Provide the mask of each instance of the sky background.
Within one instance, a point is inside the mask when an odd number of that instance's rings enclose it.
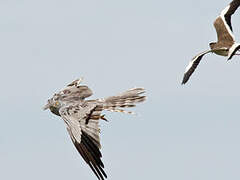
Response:
[[[146,88],[148,100],[133,109],[138,116],[106,112],[109,122],[101,121],[101,137],[103,160],[108,179],[144,180],[149,179],[180,180],[238,180],[240,176],[240,117],[239,102],[240,86],[239,82],[240,57],[235,56],[231,61],[226,62],[226,58],[210,54],[205,56],[198,68],[186,85],[182,86],[181,82],[184,71],[190,59],[198,53],[208,49],[208,43],[217,40],[213,22],[230,1],[218,0],[191,1],[123,0],[119,1],[101,0],[40,0],[0,0],[0,72],[1,92],[0,101],[1,115],[0,138],[0,179],[9,180],[22,179],[26,180],[79,179],[96,180],[95,176],[76,150],[67,133],[63,120],[48,111],[43,111],[42,107],[53,94],[78,77],[84,77],[84,83],[92,89],[95,94],[88,99],[99,98],[117,94],[135,86]],[[232,18],[232,22],[236,40],[240,42],[240,8]]]

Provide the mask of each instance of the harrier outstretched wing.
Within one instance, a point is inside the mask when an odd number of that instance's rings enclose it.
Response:
[[[85,161],[87,163],[98,178],[99,179],[104,180],[107,176],[103,169],[104,165],[101,159],[102,155],[100,151],[100,140],[99,135],[100,131],[99,126],[99,120],[102,116],[101,117],[102,106],[94,103],[85,103],[81,105],[77,104],[68,106],[60,108],[60,114],[67,126],[68,132],[76,148],[81,155]]]

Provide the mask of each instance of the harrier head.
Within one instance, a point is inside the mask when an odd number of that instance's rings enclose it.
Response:
[[[49,109],[55,114],[59,115],[59,110],[63,105],[73,103],[77,101],[81,101],[88,97],[92,95],[92,93],[91,89],[84,85],[80,85],[81,81],[82,83],[83,78],[80,78],[67,85],[67,87],[66,87],[59,92],[55,94],[54,95],[51,99],[48,100],[47,104],[43,107],[44,110]]]

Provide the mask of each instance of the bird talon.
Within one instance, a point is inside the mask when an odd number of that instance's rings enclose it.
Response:
[[[102,114],[100,118],[105,121],[108,122],[108,121],[105,117],[105,113],[103,116]]]

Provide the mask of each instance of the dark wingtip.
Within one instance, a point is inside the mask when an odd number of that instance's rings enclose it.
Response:
[[[184,75],[183,79],[181,83],[181,85],[185,85],[187,83],[188,79],[185,75]]]
[[[108,177],[107,176],[107,175],[103,169],[104,167],[104,165],[101,159],[102,155],[99,149],[99,148],[92,138],[86,132],[82,131],[81,140],[80,144],[72,139],[73,142],[76,148],[85,161],[89,166],[93,172],[99,180],[103,180]]]
[[[231,60],[231,59],[240,48],[240,45],[238,45],[235,49],[227,60],[227,61]]]

